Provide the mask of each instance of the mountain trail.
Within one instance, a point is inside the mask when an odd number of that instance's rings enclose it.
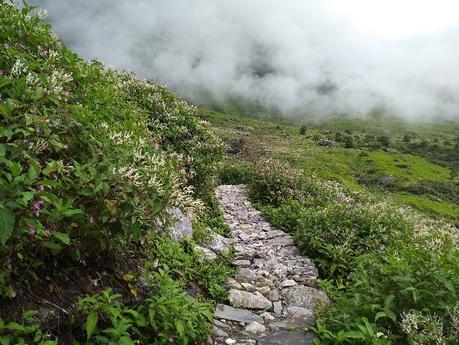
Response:
[[[230,229],[230,241],[238,253],[233,263],[241,268],[236,278],[227,280],[226,287],[228,289],[229,305],[218,305],[215,310],[214,331],[209,343],[217,345],[222,344],[247,345],[251,344],[268,345],[308,345],[313,344],[314,335],[303,330],[314,322],[314,307],[318,301],[329,302],[326,294],[317,289],[318,272],[311,260],[301,254],[295,245],[291,236],[280,230],[273,228],[250,203],[246,197],[244,185],[223,185],[216,188],[216,195]]]

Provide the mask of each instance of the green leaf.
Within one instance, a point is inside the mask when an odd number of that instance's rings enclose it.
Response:
[[[135,345],[134,341],[129,337],[125,336],[123,336],[118,340],[117,344],[120,345]]]
[[[86,323],[86,329],[87,339],[89,340],[91,337],[97,325],[98,319],[98,314],[94,312],[92,312],[88,315]]]
[[[39,169],[34,163],[32,166],[31,164],[28,170],[28,176],[30,180],[34,180],[38,177]]]
[[[25,327],[15,322],[11,322],[13,323],[9,323],[5,328],[9,330],[21,332],[25,332]]]
[[[59,244],[55,242],[51,241],[44,241],[40,244],[44,247],[50,249],[53,255],[57,255],[62,249],[62,246]]]
[[[6,153],[6,150],[5,145],[1,144],[0,145],[0,159],[5,157]]]
[[[378,312],[375,316],[375,323],[378,319],[382,318],[386,318],[387,315],[386,314],[384,311],[380,311],[382,312]]]
[[[27,205],[28,202],[33,199],[33,198],[35,194],[32,192],[23,192],[22,195],[22,201],[24,205]]]
[[[70,217],[77,214],[83,214],[84,212],[80,209],[74,209],[70,210],[67,210],[63,212],[63,215],[66,217]]]
[[[4,245],[11,236],[14,228],[15,220],[13,213],[9,210],[4,208],[0,210],[0,245]]]
[[[14,162],[11,167],[10,169],[13,176],[14,177],[16,177],[20,175],[22,170],[22,168],[20,164],[16,162]]]
[[[347,331],[349,332],[344,332],[343,334],[345,338],[356,339],[363,339],[365,338],[363,334],[361,332],[355,331]]]
[[[0,344],[3,345],[10,345],[11,343],[11,336],[7,335],[5,336],[0,336]]]
[[[62,242],[67,245],[69,245],[71,240],[68,234],[60,232],[55,232],[53,235]]]

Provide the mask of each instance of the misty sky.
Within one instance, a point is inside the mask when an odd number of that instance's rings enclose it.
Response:
[[[69,46],[86,58],[98,57],[108,64],[131,70],[140,75],[166,84],[183,96],[198,102],[210,99],[218,103],[228,97],[241,97],[275,106],[286,112],[303,112],[325,115],[339,112],[364,114],[377,107],[383,107],[392,113],[411,119],[432,118],[443,116],[459,118],[459,2],[449,0],[374,0],[151,0],[36,0],[35,2],[48,9],[56,31]]]

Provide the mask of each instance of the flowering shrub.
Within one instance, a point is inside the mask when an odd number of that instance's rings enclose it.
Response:
[[[168,208],[176,206],[196,221],[207,222],[209,213],[219,216],[209,196],[213,168],[222,154],[221,144],[196,115],[196,110],[164,87],[106,67],[99,61],[86,62],[65,47],[47,24],[41,24],[46,12],[24,4],[20,10],[15,3],[7,1],[0,4],[0,299],[3,305],[13,304],[21,287],[20,279],[35,281],[49,276],[71,274],[80,267],[99,263],[104,259],[122,256],[127,247],[147,251],[154,247],[149,239],[163,232]],[[221,222],[214,220],[212,226],[221,226]],[[64,271],[63,267],[72,267],[73,271]],[[207,331],[207,325],[195,333]],[[188,343],[182,333],[181,343]]]
[[[299,248],[316,263],[323,277],[322,286],[329,293],[335,303],[319,311],[319,317],[313,329],[318,335],[317,344],[446,344],[455,344],[459,343],[458,324],[459,267],[457,261],[459,254],[459,230],[446,222],[429,219],[409,209],[396,207],[387,201],[382,201],[370,195],[348,191],[336,183],[321,180],[313,176],[305,177],[280,164],[264,164],[252,178],[246,179],[252,199],[258,202],[265,215],[274,225],[293,234]]]

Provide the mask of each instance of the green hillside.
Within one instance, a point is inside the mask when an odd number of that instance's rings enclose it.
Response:
[[[360,119],[347,116],[306,121],[285,120],[271,115],[261,115],[259,110],[243,115],[233,107],[229,107],[228,113],[202,108],[202,116],[210,122],[215,130],[230,147],[237,147],[238,151],[231,159],[243,162],[252,162],[274,159],[302,170],[307,174],[314,174],[320,177],[337,181],[354,190],[365,190],[394,199],[402,204],[412,206],[429,215],[439,218],[445,218],[459,225],[459,140],[459,123],[426,124],[416,125],[388,117]],[[333,141],[331,146],[320,146],[323,140]]]
[[[222,233],[226,231],[214,202],[210,179],[215,163],[222,155],[220,142],[196,116],[195,109],[163,87],[137,78],[131,74],[108,69],[96,61],[86,62],[65,47],[50,30],[50,26],[40,24],[40,12],[26,6],[21,11],[3,2],[0,6],[0,319],[0,344],[76,344],[80,343],[115,344],[162,344],[169,341],[183,344],[205,340],[211,326],[212,303],[225,297],[220,285],[232,270],[223,258],[212,264],[203,262],[190,243],[176,244],[165,235],[168,208],[178,207],[192,217],[197,230],[209,227]],[[193,297],[186,292],[194,285]]]

